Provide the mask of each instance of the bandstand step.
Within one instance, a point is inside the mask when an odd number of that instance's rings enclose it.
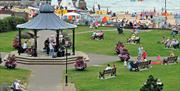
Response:
[[[51,58],[46,58],[48,57],[44,58],[40,57],[42,58],[34,57],[28,57],[16,56],[17,63],[29,65],[65,65],[66,63],[66,58],[65,57]],[[67,60],[67,64],[73,64],[77,58],[78,57],[80,56],[69,56]],[[88,61],[90,60],[86,60],[84,61]]]
[[[18,55],[18,52],[17,51],[13,51],[9,54],[15,54],[17,62],[17,63],[21,64],[32,65],[64,65],[66,64],[66,57],[59,57],[53,58],[49,56],[39,55],[39,57],[31,57],[26,54],[24,54]],[[67,58],[68,58],[67,60],[67,64],[73,64],[78,57],[82,57],[86,59],[85,60],[87,63],[89,60],[89,58],[87,54],[83,52],[77,51],[76,50],[76,55],[69,55]],[[8,57],[8,55],[5,56]]]

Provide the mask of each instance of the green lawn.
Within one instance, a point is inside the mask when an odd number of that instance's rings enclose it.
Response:
[[[118,35],[116,29],[111,27],[101,27],[97,29],[91,29],[87,26],[80,26],[76,28],[76,50],[82,51],[84,52],[88,52],[102,54],[110,55],[114,55],[114,50],[115,44],[119,41],[126,42],[127,38],[131,35],[131,32],[127,31],[122,35]],[[156,56],[160,54],[162,56],[168,56],[171,50],[175,52],[176,55],[180,55],[180,51],[179,50],[169,49],[165,49],[164,45],[162,44],[157,44],[157,40],[158,42],[162,37],[163,35],[167,37],[167,36],[172,38],[172,36],[170,36],[170,31],[156,30],[153,31],[140,33],[141,40],[141,44],[148,53],[149,56]],[[14,31],[10,32],[0,33],[0,51],[3,52],[8,52],[14,50],[12,47],[12,41],[16,35],[17,33],[17,31]],[[90,37],[92,33],[86,32],[88,33],[78,34],[78,33],[82,32],[91,31],[94,30],[112,30],[110,31],[105,31],[105,40],[100,40],[102,41],[96,40],[90,40]],[[124,45],[129,49],[129,51],[132,56],[136,56],[137,54],[137,49],[139,45],[128,44]],[[180,40],[180,36],[176,36],[176,39]],[[70,33],[72,33],[72,31],[67,31]]]
[[[88,33],[78,34],[76,36],[76,49],[84,52],[88,52],[101,54],[114,55],[115,51],[114,52],[115,44],[119,41],[121,41],[125,43],[127,42],[127,38],[131,35],[131,32],[130,31],[126,31],[123,35],[118,35],[116,30],[111,28],[110,31],[105,31],[105,39],[103,40],[91,40],[90,37],[92,33]],[[153,31],[147,32],[141,32],[140,34],[141,40],[141,44],[148,53],[149,56],[156,56],[158,55],[165,56],[169,55],[170,51],[174,51],[176,55],[180,55],[180,51],[179,50],[169,49],[165,49],[164,45],[162,44],[158,44],[157,41],[160,41],[163,35],[167,37],[173,38],[170,35],[170,31],[156,30]],[[139,45],[129,44],[125,44],[125,45],[129,50],[130,54],[133,56],[137,56],[137,49]],[[180,40],[180,36],[176,36],[176,39]]]
[[[3,52],[8,52],[14,50],[12,46],[12,44],[13,40],[18,32],[16,31],[10,31],[12,32],[8,32],[0,33],[0,51]]]
[[[0,52],[9,52],[15,50],[12,46],[13,42],[13,40],[18,34],[18,30],[14,31],[0,33]],[[28,30],[23,30],[22,35],[23,33],[24,32]],[[22,44],[24,40],[22,38]]]
[[[16,68],[17,69],[8,69],[4,67],[0,66],[0,84],[1,84],[5,83],[11,85],[9,84],[13,84],[11,83],[16,79],[18,79],[22,81],[23,82],[27,82],[28,78],[30,75],[30,71],[28,70]]]
[[[146,70],[139,72],[132,72],[128,71],[128,69],[124,67],[122,63],[118,62],[115,62],[117,69],[117,76],[114,78],[103,80],[98,79],[98,72],[103,70],[104,69],[106,65],[88,67],[86,71],[75,71],[74,69],[68,70],[69,81],[75,83],[77,90],[78,91],[139,91],[139,90],[144,82],[145,82],[149,75],[153,75],[156,78],[158,78],[163,82],[164,86],[164,90],[162,91],[179,91],[180,87],[180,64],[168,65],[153,65],[153,66],[150,70]]]
[[[11,32],[6,32],[0,33],[0,52],[9,52],[14,50],[14,48],[12,46],[12,42],[15,37],[18,33],[18,31],[9,31]],[[76,33],[81,32],[94,30],[98,30],[101,29],[102,30],[111,29],[113,28],[101,27],[97,29],[91,29],[86,26],[81,26],[76,28]],[[72,33],[72,31],[67,31],[70,33]],[[64,31],[66,31],[65,29]]]

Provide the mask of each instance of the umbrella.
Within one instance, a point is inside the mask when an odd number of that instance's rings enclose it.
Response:
[[[102,18],[102,23],[106,23],[109,19],[110,18],[106,16]]]

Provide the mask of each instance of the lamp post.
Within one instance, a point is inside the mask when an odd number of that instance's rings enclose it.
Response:
[[[68,58],[67,51],[67,45],[65,45],[65,47],[66,53],[65,51],[66,55],[65,53],[66,59],[66,68],[65,81],[65,86],[68,86],[68,81],[67,68],[67,62]]]
[[[167,4],[166,0],[165,1],[165,13],[166,11],[166,2]]]
[[[167,23],[167,1],[165,0],[165,23]]]

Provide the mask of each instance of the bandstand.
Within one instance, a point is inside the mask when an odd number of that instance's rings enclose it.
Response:
[[[37,32],[40,31],[45,31],[47,30],[56,31],[56,47],[57,49],[60,48],[59,36],[60,32],[62,35],[62,31],[65,30],[72,30],[72,52],[70,56],[69,55],[70,62],[68,63],[73,63],[72,59],[73,60],[79,56],[87,55],[81,52],[79,53],[75,53],[75,29],[77,26],[66,22],[60,19],[61,18],[54,13],[54,8],[48,4],[44,4],[43,6],[42,4],[39,10],[39,14],[31,20],[23,24],[20,24],[16,26],[19,30],[19,45],[18,54],[20,55],[16,55],[16,59],[17,58],[19,63],[28,64],[64,64],[65,60],[65,57],[60,57],[54,58],[47,56],[48,57],[42,56],[40,55],[42,54],[38,54],[37,49]],[[21,30],[24,29],[33,30],[34,34],[34,50],[33,48],[34,54],[33,53],[32,57],[26,56],[25,55],[21,53],[20,48],[22,46],[21,43]],[[85,57],[88,61],[88,56],[87,58]],[[67,53],[66,54],[67,56]]]

